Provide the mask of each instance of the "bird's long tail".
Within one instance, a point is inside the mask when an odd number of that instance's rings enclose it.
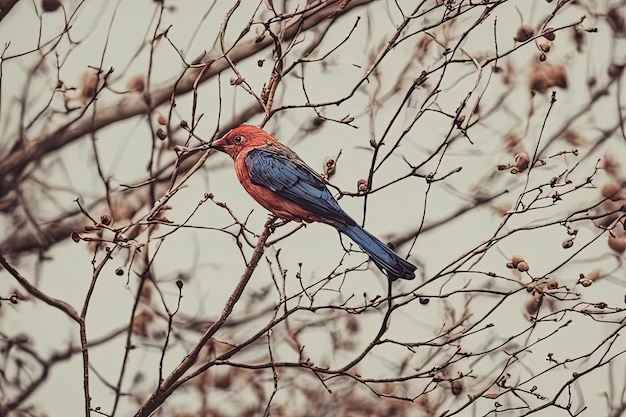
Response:
[[[415,274],[416,266],[400,257],[389,247],[358,225],[350,225],[340,224],[334,226],[349,237],[360,246],[362,250],[369,254],[375,264],[392,280],[400,278],[410,280],[415,278]]]

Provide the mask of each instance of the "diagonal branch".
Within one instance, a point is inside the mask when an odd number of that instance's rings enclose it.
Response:
[[[252,256],[246,268],[237,285],[228,299],[219,318],[207,329],[200,340],[168,377],[161,381],[158,387],[151,396],[136,413],[136,417],[146,417],[151,415],[172,393],[177,387],[176,383],[195,363],[203,347],[215,334],[224,324],[232,312],[235,305],[239,300],[264,252],[265,244],[272,231],[272,223],[275,218],[270,218],[265,228],[258,241]]]

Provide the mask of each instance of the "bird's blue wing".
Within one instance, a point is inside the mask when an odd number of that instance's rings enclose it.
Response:
[[[326,186],[322,178],[299,158],[297,154],[285,146],[273,146],[269,147],[254,149],[247,154],[245,162],[249,172],[251,180],[254,184],[266,187],[274,192],[279,196],[300,206],[328,223],[352,224],[356,223],[340,207]]]

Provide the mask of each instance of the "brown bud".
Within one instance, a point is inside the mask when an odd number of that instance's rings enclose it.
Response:
[[[513,268],[517,268],[517,266],[520,262],[525,261],[525,259],[521,257],[515,256],[511,259],[511,262],[513,266]]]
[[[558,282],[555,280],[551,280],[546,283],[546,288],[550,290],[554,290],[558,288]]]
[[[357,190],[360,192],[364,192],[362,193],[369,191],[369,187],[368,182],[366,179],[359,179],[357,183]]]
[[[527,25],[523,25],[518,28],[515,38],[516,41],[520,42],[524,42],[531,38],[532,37],[534,33],[534,29],[531,27]]]
[[[419,297],[419,300],[420,304],[425,305],[429,304],[430,300],[430,298],[422,296],[423,297]]]
[[[324,165],[324,174],[327,179],[330,179],[336,171],[336,162],[334,159],[330,158],[328,159],[327,159]]]
[[[455,380],[451,382],[451,390],[453,394],[453,395],[457,396],[463,393],[464,387],[462,381],[463,380]]]
[[[542,43],[538,45],[538,46],[541,51],[546,53],[550,51],[550,45],[546,43]]]
[[[543,62],[546,61],[547,57],[545,53],[541,52],[543,53],[540,53],[538,57],[539,61]]]
[[[620,78],[624,70],[625,65],[623,64],[614,64],[614,63],[609,66],[608,70],[608,74],[611,78],[615,79]]]
[[[71,239],[75,242],[79,242],[81,239],[80,235],[77,232],[73,231],[70,235]]]
[[[348,318],[346,325],[346,328],[350,334],[354,334],[358,332],[360,329],[360,325],[358,321],[353,315],[349,315]]]
[[[593,76],[592,76],[587,79],[587,85],[589,88],[593,88],[597,83],[597,78]]]
[[[230,81],[230,85],[234,86],[239,85],[245,82],[245,80],[244,78],[239,76],[240,77],[234,78],[233,76]]]
[[[626,26],[624,21],[624,17],[617,7],[613,7],[608,11],[607,16],[607,22],[613,31],[615,35],[623,35],[626,31]]]
[[[624,253],[626,250],[626,240],[622,237],[614,236],[611,234],[609,234],[608,241],[608,246],[614,251],[620,254]]]
[[[98,85],[99,79],[97,74],[93,73],[83,73],[81,77],[81,86],[80,88],[81,92],[81,96],[85,99],[87,99],[95,96],[97,92]]]
[[[538,313],[539,307],[539,298],[535,297],[533,297],[525,303],[525,310],[528,315],[533,316]]]
[[[521,172],[528,168],[530,161],[529,155],[525,152],[521,152],[515,155],[515,167]]]
[[[127,86],[128,90],[143,92],[145,88],[145,81],[143,75],[136,75],[128,82]]]
[[[167,134],[165,130],[161,127],[160,126],[157,130],[156,134],[157,136],[160,140],[164,140],[167,138]]]
[[[572,247],[574,243],[574,241],[573,239],[569,239],[564,241],[563,240],[562,247],[565,249],[567,249]]]
[[[111,225],[112,221],[111,215],[105,214],[101,216],[100,220],[103,225],[107,226]]]
[[[563,66],[559,66],[546,62],[544,63],[536,64],[529,78],[529,86],[531,90],[536,91],[543,94],[554,87],[567,88],[568,84],[567,75],[567,69]]]
[[[529,270],[529,266],[527,262],[526,261],[522,261],[518,263],[517,266],[518,271],[523,272],[525,272]]]
[[[263,59],[259,59],[257,62],[257,66],[259,67],[263,67],[264,63],[265,60]]]
[[[61,6],[61,2],[58,0],[42,0],[42,7],[45,12],[51,12],[55,11]]]
[[[157,112],[157,122],[161,125],[167,125],[168,120],[165,116],[160,113]]]
[[[603,186],[602,191],[602,196],[611,200],[616,201],[620,200],[620,195],[619,195],[622,188],[620,184],[616,182],[610,182]]]
[[[547,28],[542,35],[544,38],[550,41],[554,41],[556,36],[554,32],[554,28]]]
[[[585,278],[581,279],[580,278],[579,283],[584,287],[588,287],[592,285],[593,281],[589,279]]]

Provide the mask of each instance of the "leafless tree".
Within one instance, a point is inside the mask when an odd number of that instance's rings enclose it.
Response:
[[[626,145],[623,74],[626,58],[626,3],[622,0],[294,0],[168,1],[9,0],[0,2],[0,278],[0,416],[84,415],[89,416],[443,416],[596,415],[621,416],[626,410],[625,341]],[[280,222],[247,197],[236,182],[231,161],[208,148],[211,141],[243,122],[259,125],[291,147],[322,174],[346,211],[419,267],[416,280],[389,282],[357,247],[328,227]]]

